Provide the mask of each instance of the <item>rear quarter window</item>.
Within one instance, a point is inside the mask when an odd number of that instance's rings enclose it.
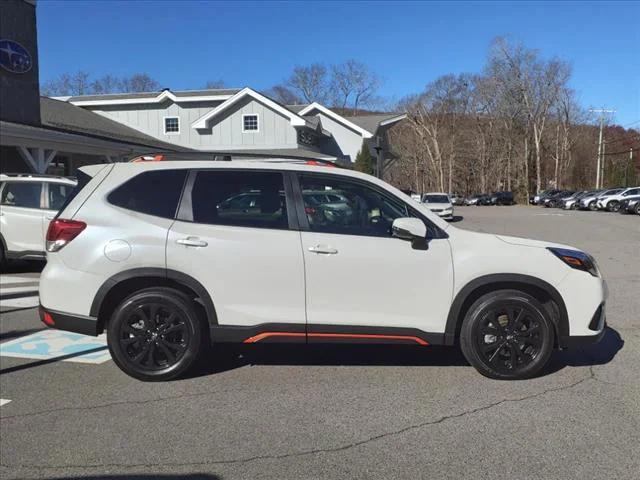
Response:
[[[108,202],[116,206],[141,213],[170,219],[175,217],[187,172],[184,168],[179,170],[165,170],[149,171],[141,173],[122,184],[110,193],[107,198]]]

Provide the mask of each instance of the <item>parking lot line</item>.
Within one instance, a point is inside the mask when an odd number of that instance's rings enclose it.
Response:
[[[35,307],[39,305],[39,298],[36,294],[35,296],[32,295],[30,296],[15,298],[10,298],[6,299],[0,298],[0,309],[5,308],[9,309],[12,308],[30,308]]]
[[[5,399],[0,399],[0,407],[1,407],[9,403],[10,401],[11,403],[11,400]]]

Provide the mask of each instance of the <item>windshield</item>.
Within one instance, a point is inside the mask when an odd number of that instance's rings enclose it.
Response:
[[[447,195],[428,194],[423,196],[423,203],[450,203],[449,199]]]

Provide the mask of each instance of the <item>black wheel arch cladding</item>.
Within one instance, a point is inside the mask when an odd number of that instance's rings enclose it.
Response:
[[[549,283],[539,278],[522,274],[504,273],[500,274],[492,274],[479,277],[469,282],[461,289],[452,302],[446,322],[445,333],[445,344],[453,345],[458,337],[463,319],[463,315],[475,300],[484,294],[492,291],[504,289],[520,290],[527,293],[531,291],[542,292],[553,301],[557,308],[557,312],[549,312],[556,331],[558,342],[562,346],[562,339],[569,337],[569,322],[565,303],[558,291]]]

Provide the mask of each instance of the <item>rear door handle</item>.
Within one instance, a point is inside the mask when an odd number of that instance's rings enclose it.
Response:
[[[186,237],[188,238],[178,239],[177,238],[176,243],[182,245],[194,247],[205,247],[209,244],[205,241],[201,240],[196,237]]]
[[[326,246],[317,245],[315,246],[308,247],[308,251],[319,254],[337,254],[338,250],[334,248]]]

